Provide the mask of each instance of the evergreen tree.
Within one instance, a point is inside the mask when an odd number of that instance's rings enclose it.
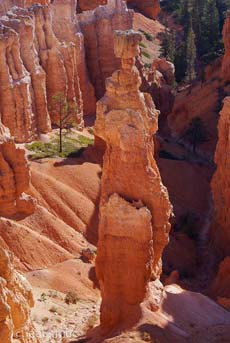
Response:
[[[200,117],[196,117],[192,119],[189,125],[185,130],[182,136],[185,140],[191,144],[193,148],[193,153],[196,153],[196,150],[197,146],[206,142],[209,140],[209,134],[207,129],[204,123]]]
[[[176,39],[175,36],[175,32],[169,32],[169,31],[166,26],[165,29],[163,36],[161,50],[161,56],[174,63],[175,55],[175,43]]]
[[[186,61],[187,65],[186,72],[186,79],[191,85],[192,81],[196,78],[195,64],[196,58],[196,54],[195,35],[192,26],[192,22],[190,19],[190,26],[188,32],[187,40],[186,55]]]

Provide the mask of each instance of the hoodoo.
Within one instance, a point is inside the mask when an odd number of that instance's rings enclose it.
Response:
[[[28,190],[29,186],[29,167],[26,159],[24,150],[16,147],[14,142],[7,129],[2,125],[0,120],[0,216],[6,217],[15,215],[21,213],[28,215],[34,212],[34,200],[29,196],[24,193]]]
[[[136,320],[140,311],[140,305],[145,299],[149,291],[147,282],[151,279],[158,279],[161,272],[161,259],[162,251],[167,243],[170,228],[169,219],[172,210],[166,189],[162,184],[160,174],[153,156],[153,134],[157,131],[159,114],[150,96],[139,91],[141,80],[139,73],[135,65],[135,58],[139,53],[139,44],[141,40],[141,34],[132,30],[126,31],[116,31],[114,39],[114,49],[116,57],[121,59],[121,69],[113,73],[112,77],[106,80],[106,95],[97,103],[97,116],[94,133],[106,143],[106,151],[104,157],[100,209],[99,236],[98,253],[96,261],[96,269],[102,294],[101,317],[101,328],[110,329],[119,324],[125,325],[126,321]]]
[[[220,115],[218,126],[218,141],[215,154],[215,162],[217,166],[217,169],[213,177],[211,185],[213,195],[214,205],[215,210],[213,227],[212,232],[212,237],[214,241],[214,245],[222,256],[226,256],[230,255],[230,229],[229,225],[230,221],[230,210],[229,206],[230,192],[230,173],[229,175],[230,164],[230,97],[226,97],[224,101],[224,105]]]

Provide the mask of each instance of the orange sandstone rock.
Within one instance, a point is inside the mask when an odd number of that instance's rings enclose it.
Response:
[[[99,99],[104,95],[105,89],[105,82],[106,78],[110,77],[113,72],[120,67],[120,61],[114,56],[114,41],[113,36],[114,30],[125,30],[133,28],[133,11],[128,10],[124,1],[118,0],[109,0],[107,5],[98,7],[93,11],[84,12],[77,15],[81,30],[84,36],[85,43],[86,57],[90,78],[94,86],[97,99]]]
[[[14,270],[13,265],[13,256],[1,248],[0,249],[0,341],[6,343],[11,343],[13,338],[17,338],[17,342],[24,343],[40,343],[31,321],[30,314],[31,309],[34,305],[34,303],[31,289],[29,284],[25,278]]]
[[[225,50],[224,57],[222,62],[222,66],[221,75],[224,81],[230,81],[230,13],[227,13],[227,15],[223,29],[222,36],[223,34],[223,39]]]
[[[52,15],[52,24],[54,32],[59,41],[65,44],[72,41],[72,50],[74,50],[74,65],[78,73],[75,72],[75,91],[79,107],[81,108],[83,106],[84,115],[94,115],[96,111],[96,101],[94,88],[90,80],[86,63],[85,49],[84,42],[84,37],[80,29],[76,16],[76,12],[77,0],[54,0],[50,6]],[[65,30],[62,28],[65,27]]]
[[[157,122],[159,113],[156,109],[150,96],[139,91],[141,80],[139,73],[135,65],[135,58],[139,53],[139,44],[142,36],[137,32],[131,31],[116,31],[114,38],[114,48],[116,57],[121,59],[122,67],[106,80],[106,95],[97,103],[97,117],[95,125],[95,134],[106,143],[106,151],[104,157],[100,209],[99,234],[99,241],[96,268],[102,294],[101,319],[102,328],[110,328],[120,323],[124,324],[131,319],[136,320],[140,313],[140,305],[148,295],[148,281],[151,277],[157,279],[161,272],[161,258],[163,250],[168,241],[170,227],[169,220],[171,209],[167,191],[161,181],[160,174],[153,156],[154,146],[152,138],[158,127]]]
[[[16,136],[18,141],[21,142],[31,140],[34,134],[32,127],[32,119],[33,115],[31,93],[30,95],[31,79],[22,62],[20,54],[20,46],[17,33],[13,30],[7,27],[1,25],[0,28],[0,100],[0,110],[2,123],[10,129],[11,135]]]
[[[47,105],[46,90],[46,75],[44,70],[40,65],[38,56],[35,45],[34,18],[30,12],[17,8],[13,8],[1,21],[6,27],[10,27],[18,33],[18,35],[20,46],[20,54],[21,60],[26,69],[29,73],[31,78],[31,83],[30,87],[32,91],[33,96],[31,96],[32,100],[32,106],[35,115],[32,119],[32,129],[37,131],[39,133],[48,133],[51,129],[51,124],[50,117],[48,111]],[[18,141],[19,139],[20,133],[15,135]],[[7,127],[11,128],[10,123]]]
[[[79,0],[78,3],[78,10],[81,11],[85,11],[92,10],[99,6],[100,5],[105,5],[107,4],[107,0]]]
[[[230,291],[229,287],[230,283],[230,258],[228,255],[220,264],[219,269],[217,275],[212,284],[210,290],[210,294],[216,299],[219,304],[229,309],[230,311]]]
[[[144,15],[153,19],[156,19],[161,9],[159,0],[141,0],[143,1],[137,0],[127,0],[127,4],[128,3],[140,10]]]
[[[16,148],[15,144],[9,134],[8,130],[3,128],[0,122],[0,192],[0,216],[10,216],[14,215],[18,213],[22,213],[27,215],[33,213],[35,205],[33,199],[24,193],[29,187],[29,168],[25,157],[25,153],[23,149]]]
[[[217,168],[212,180],[211,185],[214,203],[214,207],[215,211],[214,216],[214,222],[212,226],[212,240],[220,255],[225,256],[230,255],[230,225],[229,227],[230,219],[230,173],[229,175],[230,167],[230,97],[226,97],[224,101],[224,105],[220,115],[218,126],[218,142],[216,148],[215,157],[215,161]]]

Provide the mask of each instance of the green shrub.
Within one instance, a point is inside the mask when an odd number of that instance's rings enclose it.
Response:
[[[141,53],[143,56],[149,59],[151,59],[151,55],[146,51],[142,50]]]
[[[143,34],[147,40],[152,42],[153,40],[153,36],[149,33],[141,29],[138,30],[142,33],[143,33]]]

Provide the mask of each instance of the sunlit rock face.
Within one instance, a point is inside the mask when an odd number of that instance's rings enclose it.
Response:
[[[85,40],[86,60],[89,72],[90,78],[94,86],[97,99],[99,99],[104,95],[105,89],[105,82],[106,78],[110,77],[113,72],[120,67],[120,60],[114,55],[114,40],[113,36],[114,30],[125,30],[133,28],[133,16],[134,12],[132,10],[128,10],[125,2],[121,0],[108,0],[108,4],[104,6],[99,6],[93,11],[88,11],[78,15],[79,24]]]
[[[6,343],[12,343],[17,337],[17,342],[24,343],[40,343],[31,321],[30,316],[31,307],[33,307],[34,303],[31,288],[25,277],[24,277],[14,270],[13,263],[13,256],[9,253],[1,248],[0,249],[0,341]]]
[[[77,20],[76,15],[77,0],[54,0],[50,7],[52,15],[52,25],[54,33],[58,39],[62,44],[67,45],[71,42],[71,48],[74,53],[74,66],[78,72],[75,72],[75,93],[78,103],[79,108],[81,113],[83,108],[84,115],[95,115],[96,108],[96,104],[95,91],[93,86],[90,80],[86,60],[84,38]],[[70,69],[70,75],[73,74],[73,69]],[[65,30],[62,29],[65,27]]]
[[[220,114],[218,126],[218,142],[216,148],[215,157],[215,161],[217,168],[212,180],[211,185],[213,197],[214,205],[214,222],[212,226],[212,239],[215,247],[221,256],[225,256],[230,255],[230,225],[229,227],[230,219],[230,172],[229,174],[230,168],[230,97],[226,97],[224,101],[224,105],[222,110]]]
[[[24,149],[16,148],[15,144],[13,140],[10,136],[9,130],[4,127],[0,122],[0,216],[9,217],[18,214],[28,215],[34,212],[35,206],[34,200],[24,192],[28,191],[30,178],[29,171],[29,167],[27,161],[25,157],[25,153]]]
[[[71,1],[64,2],[56,0],[55,8],[58,15],[63,7],[67,12],[62,12],[63,18],[59,15],[53,19],[52,6],[43,6],[38,4],[28,8],[12,7],[0,20],[0,52],[1,56],[0,69],[0,110],[2,123],[10,129],[11,135],[15,137],[16,142],[25,142],[33,140],[41,133],[48,133],[51,129],[51,124],[59,124],[59,111],[53,97],[61,93],[75,109],[71,116],[71,122],[83,127],[83,100],[80,85],[80,78],[84,84],[83,91],[92,97],[91,104],[94,98],[93,108],[91,111],[87,102],[85,113],[93,112],[95,108],[95,101],[93,88],[87,80],[84,59],[83,36],[74,31],[74,14],[67,27],[72,29],[71,36],[67,30],[65,37],[58,37],[59,27],[69,19],[68,14],[75,9]]]
[[[121,68],[113,73],[112,77],[106,80],[106,92],[104,96],[97,104],[97,117],[95,127],[95,134],[106,143],[106,149],[103,164],[100,211],[98,255],[96,261],[96,269],[102,293],[101,320],[101,327],[107,329],[130,320],[136,320],[140,313],[140,305],[149,293],[148,282],[151,278],[158,279],[161,272],[161,261],[162,251],[167,243],[170,228],[169,219],[171,212],[171,207],[166,189],[162,184],[160,174],[153,156],[154,146],[152,135],[157,131],[159,114],[150,96],[139,91],[141,80],[139,73],[135,65],[135,58],[139,53],[139,44],[142,36],[137,32],[130,30],[128,31],[116,31],[114,38],[114,46],[115,56],[121,59]]]

